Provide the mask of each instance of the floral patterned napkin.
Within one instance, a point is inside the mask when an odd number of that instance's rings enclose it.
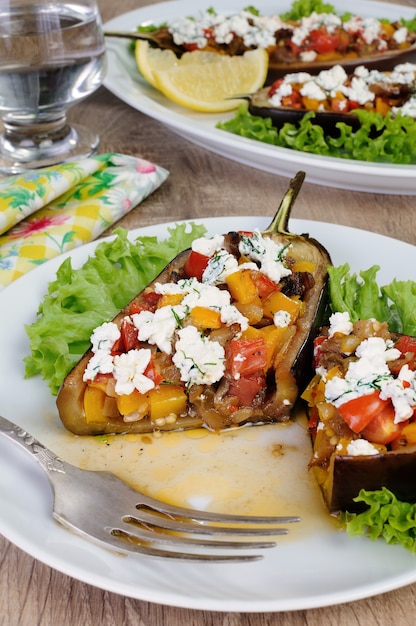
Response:
[[[0,182],[0,289],[35,267],[60,254],[95,239],[109,227],[125,215],[164,182],[169,174],[166,170],[143,159],[112,153],[108,153],[79,161],[41,169],[7,178]]]

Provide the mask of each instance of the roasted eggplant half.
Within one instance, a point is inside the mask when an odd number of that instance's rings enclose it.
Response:
[[[352,324],[346,313],[330,316],[330,323],[315,340],[315,360],[316,374],[302,395],[308,406],[309,426],[313,442],[313,455],[309,466],[316,476],[329,510],[334,513],[341,511],[357,512],[366,506],[354,501],[361,489],[372,491],[386,487],[401,501],[416,502],[416,484],[414,479],[416,471],[416,338],[390,333],[386,324],[373,320],[361,320]]]
[[[306,235],[295,235],[286,231],[290,210],[305,175],[300,172],[293,180],[269,229],[263,232],[234,232],[196,240],[192,248],[178,255],[153,282],[110,322],[104,324],[94,331],[90,350],[66,377],[57,398],[59,415],[66,428],[79,436],[106,433],[134,433],[203,427],[216,431],[244,424],[288,421],[304,380],[306,363],[310,363],[313,335],[322,322],[326,304],[327,267],[331,264],[328,253],[318,242]]]
[[[389,113],[393,116],[398,114],[416,116],[416,65],[408,64],[395,67],[392,71],[383,71],[371,70],[363,66],[358,67],[353,74],[348,75],[343,67],[338,64],[329,70],[324,70],[315,76],[307,73],[289,74],[252,95],[249,100],[249,111],[254,115],[271,119],[274,126],[280,128],[286,123],[299,124],[307,112],[313,112],[314,116],[311,121],[320,126],[327,132],[332,134],[337,131],[337,124],[342,122],[357,130],[360,126],[360,122],[356,114],[357,110],[373,111],[385,116]]]
[[[340,63],[351,72],[359,65],[363,64],[372,69],[390,69],[399,63],[416,61],[416,33],[412,32],[400,21],[389,21],[351,15],[347,21],[336,14],[312,12],[309,16],[296,20],[283,18],[278,15],[260,15],[248,9],[229,15],[221,15],[210,9],[195,17],[185,17],[172,23],[151,29],[147,24],[134,33],[120,33],[108,31],[106,35],[148,40],[153,46],[171,50],[179,57],[186,52],[204,50],[233,56],[242,54],[259,46],[266,48],[269,55],[269,82],[290,72],[304,71],[315,74]]]

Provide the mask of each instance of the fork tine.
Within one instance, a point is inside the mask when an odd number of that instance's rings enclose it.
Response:
[[[242,542],[200,541],[176,537],[170,537],[165,534],[160,534],[149,531],[146,535],[141,529],[142,536],[117,529],[108,529],[104,536],[89,532],[71,524],[68,520],[55,514],[55,520],[76,534],[105,548],[115,551],[120,554],[138,554],[147,556],[180,560],[200,561],[213,563],[218,562],[248,562],[260,560],[264,558],[262,554],[232,554],[212,552],[182,551],[181,547],[189,546],[193,548],[214,548],[218,550],[241,549],[249,550],[254,548],[259,549],[273,548],[277,545],[273,542]],[[165,543],[169,548],[151,545],[155,543]]]
[[[276,546],[275,542],[266,540],[246,541],[231,540],[231,535],[273,535],[286,534],[288,530],[277,526],[281,524],[300,521],[299,517],[288,517],[249,516],[211,513],[165,504],[138,491],[112,473],[80,469],[58,457],[26,431],[0,415],[0,432],[33,456],[46,473],[53,489],[53,516],[56,521],[80,536],[90,540],[105,548],[114,550],[120,554],[136,553],[155,557],[212,562],[245,562],[261,559],[262,554],[226,554],[218,552],[233,549],[262,549]],[[223,535],[221,541],[200,537],[207,534]],[[195,552],[204,548],[215,549],[215,553]],[[187,545],[189,550],[180,550]],[[166,545],[162,549],[158,543]],[[173,534],[180,532],[181,536]]]
[[[110,535],[135,544],[145,542],[163,543],[172,546],[182,546],[187,545],[197,547],[215,548],[236,549],[264,549],[276,547],[276,541],[259,541],[217,540],[189,537],[181,535],[173,535],[166,533],[157,532],[140,527],[134,527],[134,530],[126,525],[120,523],[119,527],[109,529]]]
[[[186,519],[182,520],[175,517],[166,517],[142,510],[139,511],[138,515],[128,515],[123,518],[125,521],[139,526],[145,524],[151,528],[157,528],[171,531],[210,535],[218,534],[246,536],[249,535],[280,535],[287,534],[288,530],[285,528],[269,527],[262,526],[251,527],[250,522],[246,521],[246,526],[230,526],[224,525],[224,519],[222,515],[216,515],[215,518],[220,521],[222,525],[205,524],[193,519]],[[236,518],[232,517],[231,519],[232,523]]]
[[[244,524],[252,526],[260,525],[275,526],[279,526],[282,524],[295,523],[300,521],[300,516],[263,516],[237,515],[225,513],[219,513],[196,510],[165,503],[144,494],[140,493],[139,498],[140,502],[136,506],[139,512],[138,516],[142,516],[143,512],[154,512],[170,516],[175,519],[179,518],[203,522],[212,522],[230,524]]]

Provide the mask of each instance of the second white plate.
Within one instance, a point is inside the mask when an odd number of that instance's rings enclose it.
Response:
[[[139,73],[133,55],[129,52],[126,40],[107,39],[108,70],[104,85],[114,94],[132,107],[165,124],[175,132],[190,141],[219,155],[268,172],[291,177],[300,169],[306,171],[310,182],[332,187],[386,194],[416,195],[416,166],[372,163],[314,155],[269,145],[229,133],[216,128],[217,123],[233,117],[233,113],[216,115],[193,112],[170,101],[148,84]],[[198,13],[194,0],[179,0],[150,5],[119,16],[105,24],[106,28],[116,30],[133,30],[140,24],[148,22],[158,24]],[[405,6],[359,0],[351,0],[348,6],[349,11],[358,15],[396,20],[400,17],[414,18],[415,10]],[[241,0],[226,0],[216,7],[223,13],[240,11],[245,4]],[[259,0],[255,6],[264,14],[276,13],[276,3],[272,0]],[[334,0],[331,4],[335,6],[341,15],[345,11],[345,4],[340,0]],[[289,9],[291,3],[286,0],[279,8],[279,14]],[[212,6],[208,2],[201,10]]]

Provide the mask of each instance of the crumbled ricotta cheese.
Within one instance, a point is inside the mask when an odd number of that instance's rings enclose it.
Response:
[[[209,257],[213,255],[216,251],[222,248],[224,243],[224,236],[219,234],[218,234],[210,238],[202,237],[198,238],[193,241],[191,246],[193,251],[197,252],[201,254]]]
[[[282,310],[276,312],[273,317],[273,321],[275,326],[279,328],[283,328],[289,325],[291,320],[291,317],[289,312]]]
[[[405,27],[401,27],[395,31],[393,35],[393,39],[399,44],[406,42],[406,41],[408,34],[408,29]]]
[[[240,37],[248,49],[253,46],[266,48],[276,44],[275,33],[285,25],[278,16],[257,16],[248,10],[226,16],[210,11],[206,11],[198,18],[186,17],[175,21],[169,26],[169,30],[173,37],[174,41],[177,45],[190,44],[195,44],[200,48],[206,47],[208,32],[218,44],[230,44],[235,36]]]
[[[105,322],[95,329],[94,330],[91,336],[92,352],[104,351],[110,351],[115,342],[120,338],[120,331],[118,327],[115,323],[111,322]]]
[[[355,439],[350,442],[347,446],[347,454],[351,456],[371,456],[379,454],[379,452],[375,446],[365,439]]]
[[[185,316],[185,312],[179,304],[177,307],[165,306],[158,309],[153,313],[149,311],[141,311],[140,313],[131,315],[134,326],[138,329],[138,336],[141,341],[148,341],[150,344],[155,345],[163,352],[170,355],[172,351],[172,342],[174,333],[178,326],[178,318],[181,319]]]
[[[178,339],[175,344],[175,352],[172,358],[173,362],[178,368],[181,374],[181,380],[189,385],[198,384],[212,384],[219,381],[224,374],[225,368],[225,352],[223,347],[218,342],[210,340],[199,332],[194,326],[188,326],[178,331]]]
[[[330,338],[334,336],[335,333],[340,333],[344,335],[350,335],[353,329],[353,325],[350,319],[349,312],[335,312],[330,316],[329,321],[330,323],[328,335]]]
[[[224,283],[227,275],[234,272],[238,269],[238,260],[224,249],[221,249],[216,251],[214,255],[210,259],[203,273],[202,279],[204,283],[212,284],[214,285]]]
[[[108,351],[104,350],[97,350],[92,356],[89,360],[86,368],[83,375],[83,382],[93,381],[99,373],[106,374],[112,373],[113,369],[113,358]]]
[[[282,244],[278,244],[270,237],[263,237],[259,230],[255,230],[252,236],[244,235],[240,239],[239,248],[240,253],[250,259],[260,263],[260,270],[274,282],[279,283],[282,278],[292,273],[285,261],[285,256],[288,248]]]
[[[395,410],[395,423],[399,423],[407,420],[412,417],[414,411],[416,406],[416,373],[410,369],[406,363],[401,369],[397,378],[388,379],[381,382],[380,398],[385,400],[390,398]]]
[[[118,395],[129,395],[136,389],[143,394],[155,387],[155,382],[143,374],[150,362],[151,357],[151,353],[150,349],[134,349],[114,357],[114,365],[113,374],[116,381],[115,390]]]

